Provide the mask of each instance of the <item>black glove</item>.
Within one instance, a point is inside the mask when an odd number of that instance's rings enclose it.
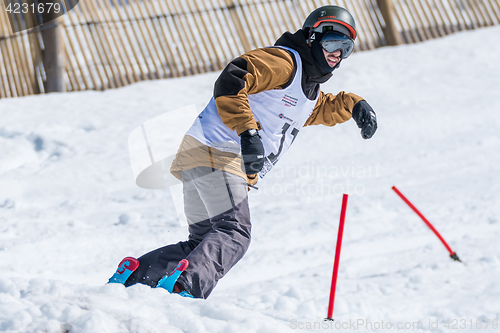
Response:
[[[367,139],[371,138],[377,129],[377,121],[375,113],[371,107],[365,100],[361,100],[361,101],[357,103],[354,107],[352,111],[352,116],[355,121],[357,125],[361,130],[361,134],[363,139]]]
[[[250,129],[240,134],[241,142],[241,150],[246,174],[251,175],[256,174],[262,170],[264,163],[265,159],[264,154],[264,148],[262,143],[261,138],[256,129]]]

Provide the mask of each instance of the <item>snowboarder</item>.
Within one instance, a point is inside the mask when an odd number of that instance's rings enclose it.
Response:
[[[302,127],[322,124],[330,127],[354,118],[364,140],[371,138],[377,129],[376,115],[368,103],[356,94],[341,92],[335,95],[320,91],[320,84],[331,78],[333,72],[353,51],[356,30],[354,18],[342,7],[327,5],[314,10],[307,18],[301,29],[294,33],[285,32],[273,46],[252,50],[231,61],[223,71],[215,83],[213,97],[194,122],[184,137],[170,171],[183,182],[184,208],[189,225],[189,239],[154,250],[137,259],[128,257],[121,262],[117,271],[110,281],[130,286],[136,283],[165,288],[170,292],[196,298],[207,298],[217,283],[243,256],[249,246],[251,229],[248,201],[248,190],[267,174],[294,141]]]

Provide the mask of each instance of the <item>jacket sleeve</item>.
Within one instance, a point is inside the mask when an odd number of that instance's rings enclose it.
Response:
[[[339,92],[336,96],[330,93],[326,94],[321,92],[312,114],[307,120],[304,126],[317,125],[335,126],[337,124],[345,122],[352,118],[352,109],[354,108],[355,104],[364,99],[352,93]]]
[[[258,93],[266,90],[281,89],[285,87],[293,77],[295,69],[294,61],[291,54],[285,50],[278,48],[263,48],[251,51],[231,61],[222,72],[215,84],[214,89],[214,97],[219,114],[224,124],[232,130],[236,130],[238,135],[249,129],[259,129],[250,109],[248,99],[248,95]]]

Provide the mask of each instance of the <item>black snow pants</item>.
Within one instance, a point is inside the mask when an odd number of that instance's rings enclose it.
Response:
[[[170,273],[177,265],[179,261],[185,258],[189,261],[189,266],[181,275],[177,281],[192,295],[196,298],[207,298],[217,283],[243,256],[247,250],[250,243],[251,227],[247,193],[247,184],[243,178],[227,172],[206,167],[197,167],[182,172],[184,199],[184,209],[189,225],[189,237],[187,241],[183,241],[157,249],[138,258],[140,264],[127,281],[124,286],[140,283],[155,287],[160,279],[166,274]]]

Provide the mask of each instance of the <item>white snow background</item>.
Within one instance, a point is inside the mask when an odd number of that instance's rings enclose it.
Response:
[[[200,112],[211,96],[218,73],[140,83],[115,90],[54,94],[0,100],[0,332],[120,333],[125,332],[253,332],[338,331],[351,332],[404,330],[426,332],[499,331],[500,309],[500,26],[465,32],[419,44],[385,48],[352,54],[322,89],[334,93],[343,90],[363,96],[378,114],[379,130],[371,140],[363,140],[353,120],[332,128],[321,126],[304,128],[289,151],[250,197],[253,228],[252,243],[245,257],[223,278],[207,300],[187,299],[142,285],[127,287],[105,284],[124,256],[139,256],[158,247],[186,239],[188,229],[179,226],[168,190],[141,190],[134,183],[127,144],[129,132],[146,121],[164,113],[194,103]],[[350,193],[341,258],[333,323],[325,324],[342,194]],[[465,263],[454,262],[438,239],[390,188],[395,184],[435,226]]]

